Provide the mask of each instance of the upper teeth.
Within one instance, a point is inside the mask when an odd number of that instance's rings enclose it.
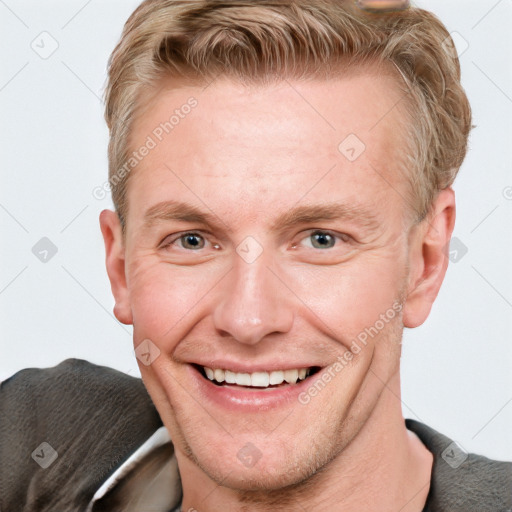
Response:
[[[203,368],[208,379],[220,383],[225,382],[229,384],[236,384],[241,386],[262,387],[267,387],[270,385],[279,385],[285,381],[290,384],[294,384],[299,380],[304,380],[309,374],[310,369],[308,368],[266,372],[238,373],[222,369],[212,369],[208,367]]]

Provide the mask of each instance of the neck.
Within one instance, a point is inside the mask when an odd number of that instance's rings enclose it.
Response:
[[[374,410],[362,428],[343,452],[326,467],[300,486],[282,492],[294,494],[286,510],[301,511],[308,510],[313,511],[328,510],[348,512],[359,512],[363,510],[370,512],[422,512],[429,492],[433,457],[416,435],[406,429],[401,410],[399,373],[397,373],[384,389]],[[184,497],[181,511],[196,510],[201,512],[230,511],[264,512],[277,509],[275,498],[268,499],[263,496],[249,505],[237,491],[220,486],[211,481],[193,462],[177,453],[180,464]]]

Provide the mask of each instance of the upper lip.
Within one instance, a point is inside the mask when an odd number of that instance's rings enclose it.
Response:
[[[244,362],[226,361],[228,360],[215,359],[215,360],[196,362],[190,363],[203,367],[207,367],[213,369],[219,369],[228,370],[237,373],[269,372],[283,370],[288,370],[317,367],[321,367],[325,366],[320,364],[302,363],[278,362],[274,361],[266,363],[254,362],[255,363]]]

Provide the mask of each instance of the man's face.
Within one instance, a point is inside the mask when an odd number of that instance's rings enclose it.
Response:
[[[126,243],[126,277],[135,346],[148,339],[161,352],[148,367],[139,362],[143,380],[176,446],[178,458],[191,460],[215,481],[234,488],[276,488],[302,481],[339,454],[352,441],[375,408],[381,391],[398,370],[402,321],[399,309],[406,290],[408,258],[407,222],[409,185],[397,170],[404,142],[399,129],[402,116],[395,106],[402,94],[391,78],[361,73],[330,81],[284,81],[272,86],[245,87],[220,78],[207,87],[164,88],[136,122],[132,139],[132,150],[141,147],[158,126],[194,97],[198,103],[166,134],[135,169],[129,183]],[[273,379],[304,377],[304,369],[312,375],[295,383],[261,387]],[[204,374],[214,369],[220,380],[227,369],[229,379],[239,384],[214,383]],[[351,358],[348,352],[355,341],[360,351]]]

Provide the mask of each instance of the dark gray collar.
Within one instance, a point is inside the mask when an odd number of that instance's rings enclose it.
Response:
[[[452,440],[418,421],[406,419],[406,427],[417,435],[426,447],[434,456],[430,490],[424,512],[510,512],[512,508],[512,463],[492,460],[485,457],[466,452]]]

